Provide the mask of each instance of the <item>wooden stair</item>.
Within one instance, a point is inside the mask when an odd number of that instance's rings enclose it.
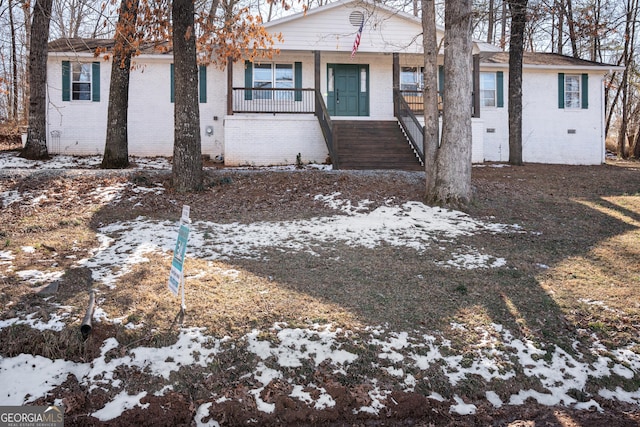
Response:
[[[424,169],[419,159],[408,142],[403,132],[396,121],[351,121],[333,120],[333,138],[337,159],[334,159],[334,169],[385,169],[419,171]]]

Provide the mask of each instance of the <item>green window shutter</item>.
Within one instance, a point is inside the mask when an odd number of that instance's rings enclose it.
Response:
[[[244,100],[252,100],[252,91],[248,89],[253,87],[253,78],[252,65],[251,61],[247,60],[245,62],[245,81]]]
[[[504,107],[504,74],[501,70],[496,73],[496,105],[499,109]]]
[[[582,109],[588,109],[588,74],[582,74],[581,79],[581,84],[582,94],[581,92],[582,100],[581,98],[582,106],[581,104]]]
[[[92,102],[100,102],[100,62],[93,62],[92,65]]]
[[[439,65],[441,66],[438,66],[438,89],[440,93],[443,93],[444,91],[444,69],[443,65]]]
[[[300,62],[295,62],[294,67],[294,86],[297,90],[302,88],[302,63]],[[295,91],[295,101],[302,101],[302,91]]]
[[[565,92],[564,91],[564,73],[559,73],[558,76],[558,108],[563,109],[564,109],[565,100],[564,97]]]
[[[174,75],[174,64],[170,64],[170,102],[173,103],[175,102],[175,94]]]
[[[207,75],[206,70],[207,70],[205,65],[199,65],[199,99],[200,103],[207,103]]]
[[[62,61],[62,101],[70,101],[71,97],[71,87],[70,89],[71,72],[70,61]]]

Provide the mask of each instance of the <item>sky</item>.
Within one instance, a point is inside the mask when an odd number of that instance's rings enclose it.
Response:
[[[369,404],[355,411],[379,415],[389,403],[390,391],[375,379],[390,375],[404,391],[415,391],[421,380],[414,373],[438,368],[452,387],[476,374],[488,382],[511,379],[519,372],[540,382],[536,390],[524,387],[505,397],[487,388],[484,402],[497,408],[507,405],[522,405],[530,398],[544,405],[564,405],[579,409],[603,411],[601,405],[592,398],[584,402],[576,402],[574,390],[583,390],[589,378],[622,378],[629,379],[640,374],[640,356],[632,351],[635,343],[616,349],[606,349],[594,335],[592,347],[582,354],[576,341],[573,355],[557,347],[550,355],[532,341],[516,337],[502,325],[494,324],[480,329],[464,324],[451,324],[452,328],[482,336],[482,340],[474,345],[469,355],[457,354],[446,337],[413,331],[396,331],[382,325],[370,325],[359,331],[346,331],[327,325],[312,325],[304,329],[278,322],[268,332],[277,336],[277,340],[260,339],[264,331],[254,330],[243,337],[247,351],[257,357],[258,362],[247,375],[258,410],[268,413],[275,411],[275,405],[262,400],[261,393],[273,380],[284,380],[293,387],[290,397],[318,410],[334,407],[336,401],[322,386],[290,375],[292,369],[307,363],[317,366],[328,363],[335,375],[345,375],[360,356],[348,350],[344,344],[351,333],[366,337],[365,345],[377,350],[378,362],[371,370]],[[192,224],[186,258],[232,261],[239,258],[261,259],[267,249],[276,246],[292,252],[305,252],[317,255],[315,249],[327,241],[338,240],[347,245],[374,248],[384,244],[410,248],[419,252],[428,248],[445,250],[457,237],[482,233],[536,233],[514,224],[500,224],[474,218],[462,212],[430,207],[419,202],[397,203],[390,199],[381,207],[371,209],[367,200],[354,201],[343,199],[340,193],[318,194],[313,197],[335,211],[336,215],[290,221],[265,221],[241,225],[197,221]],[[13,357],[0,357],[0,382],[3,386],[0,405],[22,405],[44,396],[72,374],[88,389],[103,388],[112,392],[113,398],[91,415],[103,421],[114,419],[127,409],[146,406],[141,401],[148,392],[130,395],[114,374],[119,366],[131,366],[146,370],[165,385],[157,396],[173,390],[170,374],[185,365],[206,365],[228,349],[228,337],[214,338],[201,328],[183,328],[175,344],[159,348],[137,347],[119,357],[106,357],[107,352],[120,346],[116,338],[108,338],[102,343],[100,356],[87,364],[24,354]],[[147,262],[146,254],[157,253],[170,257],[177,237],[178,223],[141,218],[105,224],[96,231],[99,244],[88,258],[77,260],[77,265],[90,268],[94,280],[112,288],[118,286],[118,279],[137,264]],[[456,269],[491,269],[508,265],[509,260],[473,247],[457,245],[456,249],[443,255],[442,267]],[[0,169],[90,168],[100,163],[100,158],[79,158],[59,156],[47,163],[22,160],[11,153],[0,153]],[[60,331],[69,322],[79,321],[70,317],[69,307],[51,305],[55,308],[47,322],[34,314],[16,313],[16,317],[0,320],[0,330],[15,324],[25,324],[34,329]],[[59,278],[63,272],[49,272],[34,270],[16,271],[12,262],[16,254],[8,250],[0,251],[0,278],[11,271],[29,283],[49,283]],[[465,415],[476,413],[478,404],[456,394],[448,400],[435,392],[429,398],[450,404],[450,413]],[[629,391],[613,386],[598,391],[599,398],[640,405],[640,390]],[[117,200],[128,185],[135,191],[164,192],[161,187],[151,189],[128,183],[115,187],[96,188],[95,195],[105,203]],[[37,204],[41,196],[8,190],[0,186],[0,202],[3,208],[15,203]],[[198,408],[194,421],[198,425],[217,426],[217,420],[205,420],[210,407],[229,398],[213,393],[208,402]],[[166,169],[170,167],[165,159],[140,159],[135,160],[140,169]],[[96,322],[123,322],[98,307],[95,314]],[[34,251],[33,247],[21,247],[22,252]],[[238,272],[231,269],[220,273],[232,275]]]

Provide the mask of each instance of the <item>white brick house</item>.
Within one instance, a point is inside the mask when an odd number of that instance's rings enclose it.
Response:
[[[331,153],[326,137],[328,126],[342,120],[370,122],[399,120],[399,102],[393,95],[400,94],[415,110],[419,121],[422,52],[421,25],[419,18],[391,10],[377,3],[344,0],[265,24],[269,32],[282,33],[284,41],[276,46],[281,52],[271,60],[262,62],[236,62],[221,70],[212,65],[200,67],[200,101],[202,153],[232,165],[262,165],[293,164],[298,156],[305,162],[324,162],[329,156],[337,164],[338,152]],[[604,78],[607,72],[617,67],[550,54],[526,54],[523,76],[523,154],[525,162],[576,164],[598,164],[604,162]],[[109,46],[110,40],[61,39],[51,43],[48,61],[48,140],[50,152],[73,154],[102,154],[105,144],[111,62],[93,56],[96,46]],[[143,156],[171,156],[173,151],[173,58],[171,54],[148,51],[134,59],[135,66],[131,73],[129,119],[129,154]],[[473,162],[506,161],[508,157],[508,55],[487,44],[475,42],[474,92],[467,100],[473,119]],[[363,30],[357,53],[352,57],[352,47],[361,22]],[[325,115],[330,117],[329,125],[321,120]]]

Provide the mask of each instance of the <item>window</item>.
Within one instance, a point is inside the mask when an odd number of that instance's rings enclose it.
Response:
[[[281,64],[263,63],[261,64],[254,64],[253,71],[253,87],[261,89],[294,89],[294,73],[293,64]],[[269,99],[284,100],[293,100],[294,91],[281,91],[264,90],[260,91],[254,91],[254,99]]]
[[[72,100],[91,100],[91,64],[85,63],[72,63]]]
[[[564,99],[565,100],[564,104],[565,108],[569,109],[574,108],[581,108],[581,98],[580,75],[565,75],[565,85],[564,90],[565,94]]]
[[[100,102],[100,62],[80,62],[62,61],[62,101],[87,101]]]
[[[558,108],[563,109],[588,109],[588,88],[589,84],[588,79],[588,74],[570,74],[558,73]]]
[[[422,90],[423,76],[423,71],[422,67],[401,67],[400,78],[400,90],[413,91],[418,91]]]
[[[496,81],[496,73],[480,73],[480,107],[496,107],[496,90],[497,86]]]
[[[333,67],[329,67],[328,70],[328,80],[327,84],[328,92],[333,92],[334,90],[334,69]]]

